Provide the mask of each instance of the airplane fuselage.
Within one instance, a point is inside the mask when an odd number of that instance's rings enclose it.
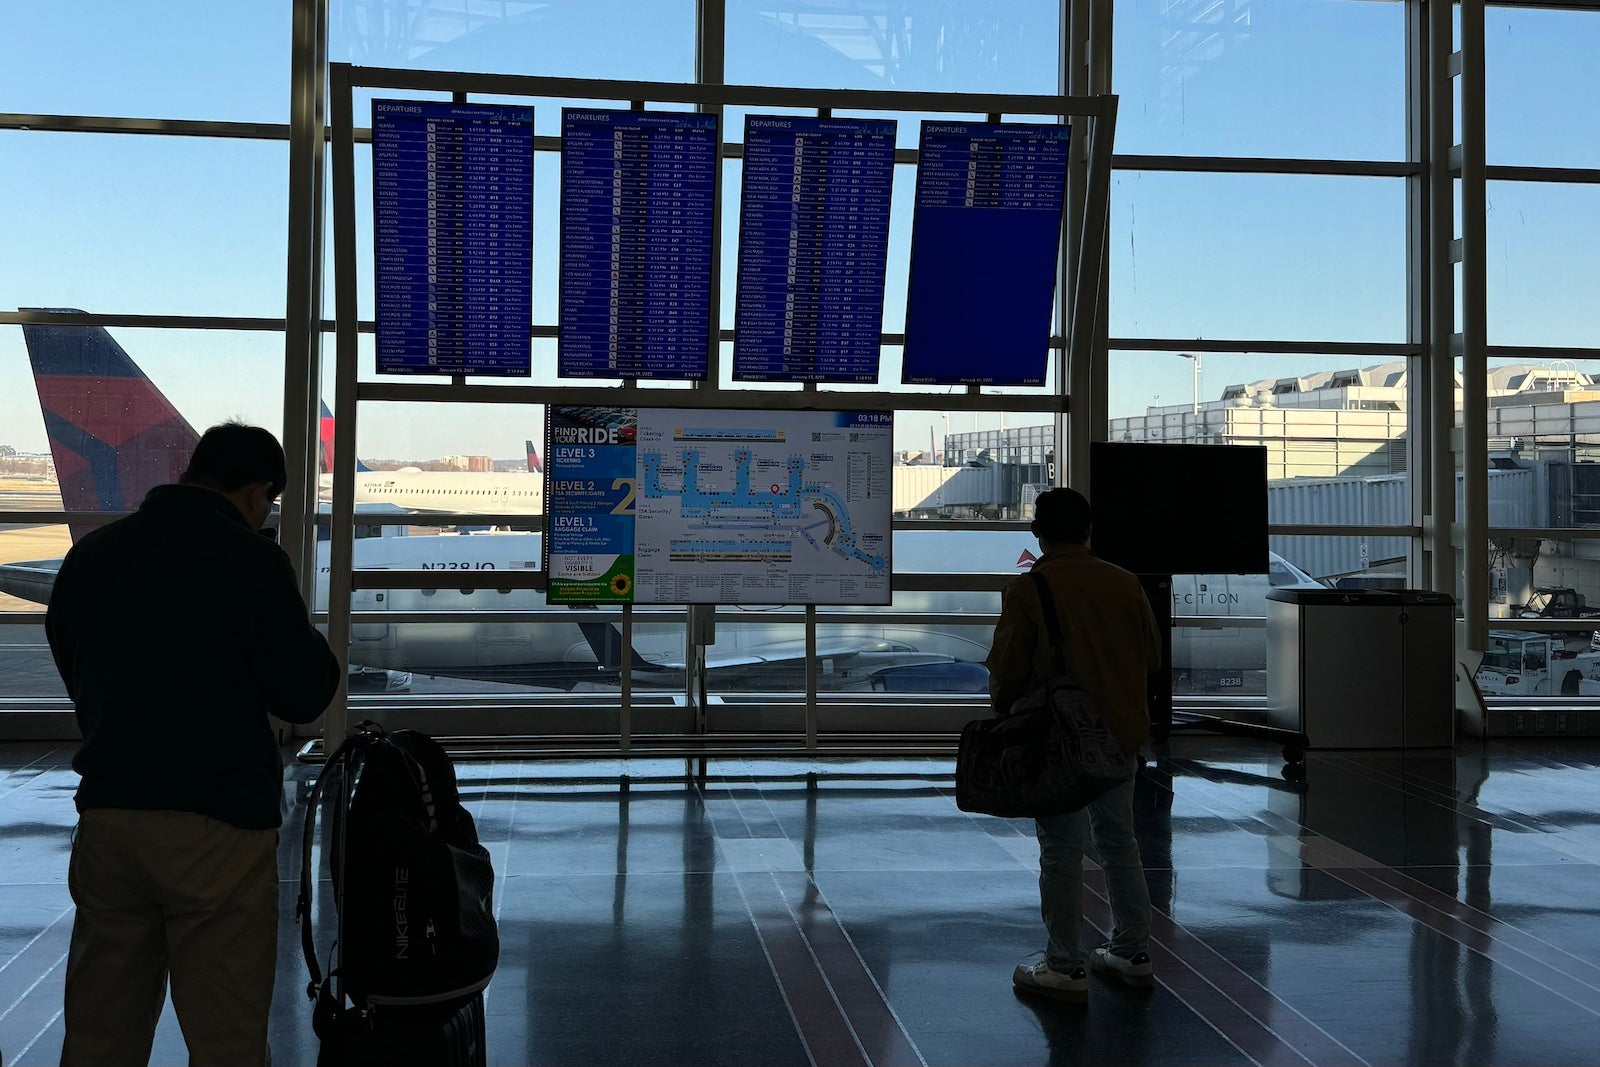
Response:
[[[519,471],[494,472],[425,471],[409,468],[396,471],[365,471],[356,473],[354,499],[357,504],[377,503],[392,504],[413,512],[441,514],[540,514],[543,510],[543,474]],[[332,489],[332,475],[324,475],[318,480],[321,499],[329,499]]]

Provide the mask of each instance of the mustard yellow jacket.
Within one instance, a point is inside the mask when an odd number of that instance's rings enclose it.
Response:
[[[1048,582],[1058,613],[1071,669],[1107,721],[1125,752],[1136,751],[1149,734],[1146,677],[1161,666],[1160,638],[1155,619],[1140,582],[1133,574],[1096,558],[1083,546],[1052,547],[1033,566]],[[992,709],[1004,715],[1018,698],[1041,685],[1057,671],[1040,600],[1029,574],[1012,580],[1003,590],[1001,612],[987,660]]]

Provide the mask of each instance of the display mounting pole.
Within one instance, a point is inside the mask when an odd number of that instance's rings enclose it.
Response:
[[[621,632],[622,646],[619,652],[621,666],[620,672],[619,744],[621,756],[628,757],[631,746],[631,710],[633,686],[632,671],[633,627],[633,604],[622,604]]]
[[[806,748],[807,752],[816,752],[818,743],[817,700],[818,674],[816,624],[817,609],[815,604],[807,604],[805,610],[806,619],[805,626],[806,658],[805,671],[805,716]]]

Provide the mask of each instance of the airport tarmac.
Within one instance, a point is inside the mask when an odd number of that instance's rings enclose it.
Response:
[[[6,525],[4,513],[36,509],[42,510],[60,507],[59,495],[50,504],[41,499],[38,503],[28,502],[32,494],[10,492],[2,487],[7,483],[0,482],[0,563],[62,558],[71,546],[70,534],[66,525]],[[39,611],[43,606],[0,593],[0,612]],[[0,645],[7,640],[6,635],[0,631]]]
[[[51,478],[30,476],[0,475],[0,511],[34,511],[57,510],[62,508],[62,501],[57,483]]]

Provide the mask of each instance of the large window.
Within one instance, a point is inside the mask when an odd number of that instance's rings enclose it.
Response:
[[[138,505],[151,463],[105,464],[106,453],[160,422],[174,441],[233,417],[283,431],[283,333],[274,324],[284,316],[292,7],[289,3],[132,5],[92,0],[70,5],[30,5],[7,12],[8,60],[0,71],[0,93],[12,118],[0,134],[0,181],[10,208],[0,282],[8,324],[0,327],[0,510],[15,518],[0,530],[0,658],[0,703],[10,708],[65,697],[33,613],[43,612],[56,566],[77,535]],[[77,327],[63,346],[38,336],[30,353],[16,309],[76,309],[106,321]],[[107,381],[76,374],[70,351],[82,343],[106,352],[119,345],[128,361]],[[53,519],[64,510],[93,513],[69,526]],[[115,325],[128,315],[153,320],[146,328]]]
[[[1429,321],[1422,268],[1467,229],[1459,181],[1453,233],[1431,233],[1411,178],[1427,175],[1426,112],[1408,96],[1408,70],[1421,69],[1425,18],[1407,18],[1417,0],[1231,0],[1225,5],[1129,0],[1082,45],[1092,62],[1111,56],[1112,87],[1121,96],[1108,242],[1109,357],[1094,364],[1089,396],[1055,396],[1063,339],[1049,350],[1051,385],[918,396],[896,415],[896,568],[903,578],[885,622],[825,609],[814,631],[821,691],[834,701],[970,693],[997,602],[996,589],[1033,551],[1024,525],[1032,499],[1068,471],[1063,429],[1100,413],[1093,437],[1266,445],[1269,454],[1273,573],[1235,584],[1226,575],[1196,578],[1193,603],[1255,605],[1270,587],[1304,581],[1381,587],[1424,578],[1426,496],[1454,480],[1457,518],[1487,523],[1488,611],[1498,633],[1540,634],[1563,647],[1498,640],[1495,662],[1553,676],[1583,652],[1590,600],[1589,529],[1600,529],[1600,345],[1589,298],[1600,282],[1590,252],[1600,238],[1588,101],[1599,87],[1600,13],[1511,4],[1484,16],[1487,107],[1483,131],[1454,107],[1453,141],[1484,136],[1489,170],[1485,210],[1489,473],[1481,514],[1470,514],[1458,454],[1431,455],[1421,403],[1450,391],[1452,410],[1431,412],[1443,423],[1463,404],[1459,392],[1424,388],[1429,360],[1450,358]],[[11,196],[0,284],[0,566],[60,559],[72,536],[17,308],[77,308],[93,316],[196,431],[224,417],[282,428],[294,70],[324,75],[296,50],[293,2],[25,5],[9,20],[0,183]],[[692,83],[937,93],[1056,93],[1064,80],[1062,0],[334,0],[328,5],[327,59],[375,67]],[[542,449],[545,394],[524,404],[362,402],[357,457],[370,468],[353,504],[361,510],[357,566],[368,571],[429,556],[443,562],[534,562],[542,509],[532,470]],[[368,619],[352,640],[352,661],[414,674],[409,701],[501,693],[576,706],[588,687],[615,705],[618,680],[605,654],[611,614],[473,620],[466,613],[542,608],[542,596],[493,589],[383,592],[409,622]],[[807,626],[801,608],[722,613],[707,652],[712,696],[728,703],[724,721],[761,722],[753,692],[793,706],[803,687]],[[560,157],[547,139],[535,159],[534,385],[554,391]],[[1240,607],[1238,626],[1180,627],[1188,652],[1178,692],[1255,694],[1262,613]],[[0,593],[0,699],[59,697],[22,578]],[[915,168],[903,155],[896,170],[879,386],[821,386],[822,394],[899,387]],[[720,205],[721,380],[706,384],[736,407],[772,395],[731,375],[741,160],[724,161]],[[684,614],[644,618],[635,650],[658,668],[637,697],[680,708],[689,697]],[[370,148],[356,144],[357,315],[373,317]],[[562,99],[528,99],[541,137],[558,135]],[[858,681],[854,666],[890,655],[913,669]],[[1464,266],[1448,275],[1458,332],[1469,308]],[[325,230],[324,317],[333,317],[332,215]],[[725,108],[722,139],[740,143],[747,110]],[[899,113],[901,150],[916,148],[920,113]],[[375,385],[371,334],[361,336],[359,381]],[[373,96],[442,94],[357,92],[354,125],[364,129]],[[681,385],[645,385],[636,394],[664,407]],[[560,668],[544,677],[484,665],[535,662]],[[387,674],[365,680],[374,700],[403,684]],[[332,361],[325,358],[318,394],[334,400]],[[358,593],[357,609],[377,611],[376,590]],[[1424,463],[1450,467],[1451,479],[1431,479]]]
[[[838,4],[827,0],[727,0],[726,79],[732,83],[843,89],[894,89],[920,91],[1006,93],[1052,93],[1058,90],[1061,5],[1054,0],[1013,0],[1004,4],[973,4],[965,0],[913,0],[897,3]]]
[[[1118,150],[1123,153],[1387,160],[1404,159],[1404,5],[1396,2],[1365,3],[1348,0],[1235,0],[1212,4],[1163,0],[1137,0],[1117,4],[1114,51],[1114,87],[1125,101],[1119,117]]]
[[[113,0],[79,0],[60,4],[9,4],[6,10],[7,61],[0,68],[0,98],[11,113],[163,118],[283,123],[288,120],[292,4],[265,0],[223,5],[204,0],[176,0],[159,4],[131,4]]]
[[[1112,192],[1110,327],[1114,337],[1184,337],[1397,342],[1405,340],[1405,187],[1399,179],[1253,174],[1199,174],[1134,171],[1117,173]]]

